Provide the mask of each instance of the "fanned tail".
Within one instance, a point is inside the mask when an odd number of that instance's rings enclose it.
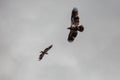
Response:
[[[78,27],[78,31],[83,32],[84,31],[84,27],[85,26],[81,25]]]

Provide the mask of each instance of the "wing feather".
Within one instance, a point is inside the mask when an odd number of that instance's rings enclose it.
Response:
[[[51,45],[45,49],[44,52],[46,52],[51,49],[53,45]]]
[[[41,60],[43,58],[44,54],[45,53],[43,53],[39,55],[39,60]]]

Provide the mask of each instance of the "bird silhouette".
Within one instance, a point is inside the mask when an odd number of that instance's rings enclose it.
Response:
[[[45,54],[49,54],[47,53],[53,46],[54,45],[50,45],[50,46],[46,48],[42,51],[40,52],[41,54],[39,56],[39,60],[43,60],[41,59],[43,58]]]
[[[66,29],[69,29],[70,31],[68,37],[68,41],[70,42],[74,41],[74,40],[76,37],[78,33],[78,31],[81,32],[85,31],[84,30],[84,26],[82,25],[80,25],[79,17],[78,13],[78,9],[77,8],[73,8],[71,16],[71,26]]]

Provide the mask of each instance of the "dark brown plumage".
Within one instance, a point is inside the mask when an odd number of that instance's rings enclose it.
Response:
[[[71,30],[70,31],[70,32],[68,36],[68,41],[70,42],[74,41],[74,40],[76,37],[78,33],[77,31]]]
[[[54,45],[50,45],[50,46],[44,49],[45,50],[40,52],[41,54],[39,56],[39,60],[41,60],[44,56],[44,55],[49,53],[47,53],[53,46]]]
[[[80,23],[79,19],[78,10],[77,8],[73,8],[71,16],[71,26],[67,28],[68,30],[69,28],[70,32],[68,36],[68,41],[70,42],[74,41],[74,40],[76,37],[78,33],[78,31],[83,32],[84,30],[84,26],[83,25],[79,25]]]

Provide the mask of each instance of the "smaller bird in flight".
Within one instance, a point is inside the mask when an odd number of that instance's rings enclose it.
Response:
[[[45,50],[40,52],[41,54],[39,56],[39,60],[41,60],[45,54],[49,54],[47,53],[49,49],[50,50],[53,46],[54,45],[50,45],[50,46],[44,49]]]

